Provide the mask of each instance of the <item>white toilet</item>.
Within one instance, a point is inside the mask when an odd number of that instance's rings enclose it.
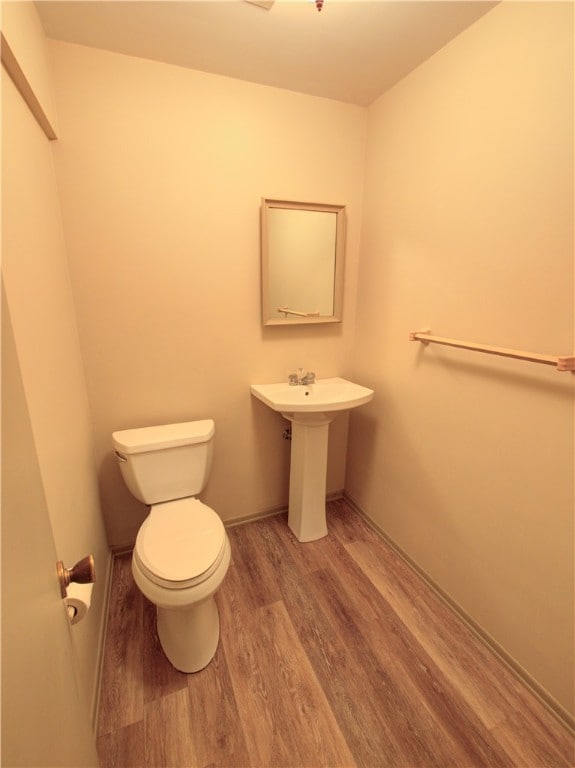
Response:
[[[222,582],[229,567],[231,551],[229,540],[221,520],[215,512],[195,497],[205,487],[211,466],[215,428],[213,420],[191,422],[127,430],[113,433],[113,444],[126,486],[137,499],[151,506],[150,513],[139,529],[132,558],[132,570],[135,581],[141,591],[157,608],[157,626],[160,642],[167,657],[176,669],[189,673],[203,669],[214,657],[219,637],[219,616],[214,594]]]

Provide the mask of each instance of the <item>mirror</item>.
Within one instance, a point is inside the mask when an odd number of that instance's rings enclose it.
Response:
[[[262,257],[262,318],[264,326],[341,322],[342,317],[345,238],[345,206],[275,200],[263,198],[261,210]]]

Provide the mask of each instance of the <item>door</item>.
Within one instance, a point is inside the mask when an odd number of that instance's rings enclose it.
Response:
[[[56,574],[56,552],[50,524],[4,291],[2,297],[2,616],[2,741],[1,764],[7,768],[19,766],[75,766],[98,766],[98,760],[88,716],[79,697],[74,670],[71,633]]]

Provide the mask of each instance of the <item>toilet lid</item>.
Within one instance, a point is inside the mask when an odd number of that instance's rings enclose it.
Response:
[[[187,498],[152,506],[150,514],[141,526],[136,539],[135,554],[141,566],[156,583],[171,583],[175,588],[187,586],[203,580],[202,576],[208,577],[219,560],[225,543],[225,531],[222,521],[214,511],[197,499]]]

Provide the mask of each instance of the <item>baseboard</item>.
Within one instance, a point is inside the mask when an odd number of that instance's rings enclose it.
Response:
[[[126,543],[119,545],[111,545],[110,550],[113,558],[133,552],[135,541],[134,542]]]
[[[103,671],[105,644],[107,632],[113,568],[114,558],[114,554],[110,552],[105,578],[104,593],[104,599],[102,609],[102,620],[100,624],[100,629],[98,641],[97,672],[92,700],[91,715],[91,722],[93,733],[97,735],[98,729],[99,710],[101,695],[101,690]]]
[[[225,528],[231,528],[251,522],[264,519],[278,515],[287,513],[288,509],[284,504],[279,506],[270,508],[266,510],[249,515],[244,516],[223,521]]]
[[[575,718],[542,686],[538,683],[522,665],[518,662],[455,600],[412,558],[395,541],[390,535],[369,517],[355,500],[344,491],[343,498],[390,547],[416,572],[447,606],[451,608],[481,642],[503,662],[516,678],[526,685],[536,698],[571,732],[575,732]]]
[[[224,521],[225,528],[231,528],[251,522],[268,518],[277,515],[288,513],[288,506],[284,504],[274,507],[269,508],[266,510],[252,514]],[[326,503],[344,498],[344,490],[339,490],[326,494]]]

